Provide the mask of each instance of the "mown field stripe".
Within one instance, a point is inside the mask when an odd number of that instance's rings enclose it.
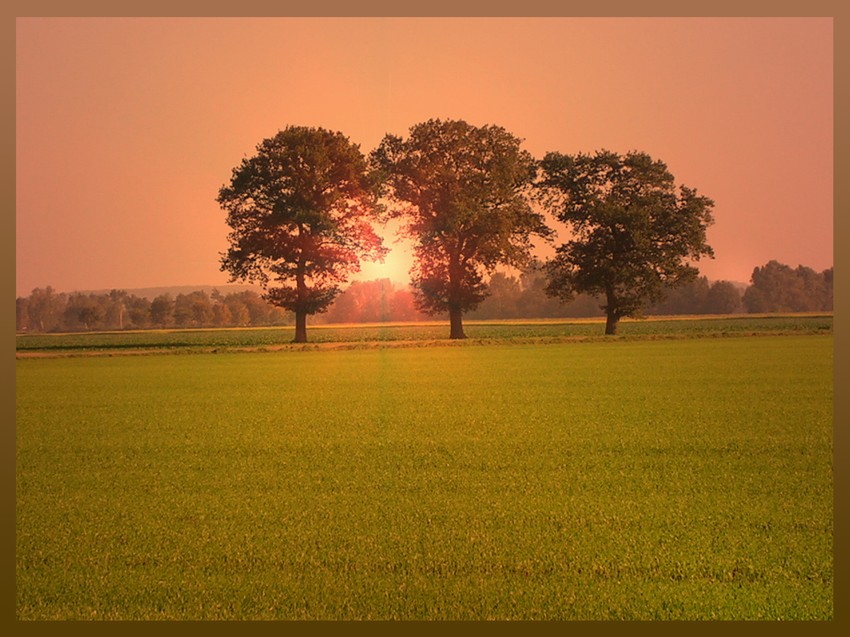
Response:
[[[280,328],[236,330],[201,330],[97,333],[48,335],[23,335],[17,337],[16,347],[19,357],[34,353],[101,352],[114,355],[122,351],[146,352],[175,351],[275,350],[387,346],[392,347],[459,345],[457,341],[448,341],[445,326],[437,324],[407,324],[403,325],[370,325],[317,328],[310,332],[312,341],[305,345],[292,345],[292,329]],[[704,336],[831,333],[833,318],[829,316],[798,315],[739,318],[702,318],[690,320],[625,322],[619,336],[606,338],[613,340],[644,338],[678,338]],[[528,343],[552,343],[604,339],[598,325],[590,322],[544,322],[535,323],[475,323],[468,326],[469,338],[463,344],[471,345],[501,342]]]

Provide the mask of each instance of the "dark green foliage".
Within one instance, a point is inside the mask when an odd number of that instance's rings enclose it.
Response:
[[[552,295],[567,300],[582,292],[604,297],[607,316],[606,334],[614,334],[620,318],[639,315],[648,303],[661,301],[666,288],[693,280],[699,272],[689,261],[714,254],[706,242],[706,229],[712,222],[712,201],[686,186],[676,188],[673,177],[663,162],[654,160],[645,153],[631,152],[623,156],[600,150],[596,155],[548,153],[541,163],[543,174],[539,184],[541,200],[560,221],[568,225],[573,239],[557,248],[556,256],[548,263],[550,281],[548,289]]]
[[[341,291],[340,285],[358,271],[361,258],[381,258],[385,251],[368,220],[374,213],[374,192],[367,176],[365,160],[358,147],[341,134],[322,129],[291,126],[260,143],[254,156],[246,159],[234,170],[230,183],[221,188],[217,200],[227,213],[230,247],[222,257],[221,266],[233,279],[261,284],[269,302],[296,313],[296,342],[306,342],[306,316],[324,311]]]
[[[464,338],[462,315],[478,306],[488,293],[484,277],[500,264],[522,266],[530,256],[532,236],[546,237],[550,234],[541,215],[531,208],[527,195],[535,173],[535,163],[530,154],[520,148],[521,141],[501,127],[492,125],[477,127],[462,121],[433,119],[411,127],[407,140],[388,134],[371,156],[371,162],[388,195],[396,204],[393,214],[405,220],[404,234],[415,241],[415,262],[411,274],[419,308],[430,314],[449,312],[452,338]]]

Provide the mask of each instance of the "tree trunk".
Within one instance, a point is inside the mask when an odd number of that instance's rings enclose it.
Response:
[[[606,304],[605,308],[607,317],[605,335],[614,335],[616,334],[620,317],[614,285],[609,282],[606,285]]]
[[[297,302],[295,312],[296,325],[294,343],[307,343],[306,324],[306,313],[302,308],[306,297],[305,266],[304,250],[301,250],[298,260],[296,275]],[[299,224],[299,238],[303,238],[304,234],[303,230]]]
[[[294,343],[307,343],[306,322],[307,314],[302,311],[295,311],[295,334]]]
[[[617,331],[618,325],[620,318],[615,312],[609,311],[608,310],[607,315],[605,334],[608,335],[615,335]]]
[[[448,250],[449,261],[448,266],[449,287],[448,302],[450,321],[450,339],[465,339],[466,336],[463,329],[462,320],[462,306],[459,300],[461,298],[462,268],[460,264],[460,257],[457,244]]]
[[[450,308],[449,312],[450,316],[450,323],[451,327],[450,332],[450,339],[465,339],[466,337],[463,329],[462,320],[462,310],[459,308]]]

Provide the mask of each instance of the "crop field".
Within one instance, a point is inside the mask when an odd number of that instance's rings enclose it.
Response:
[[[681,321],[682,338],[628,338],[628,331],[651,323],[624,323],[622,339],[526,343],[527,334],[484,325],[466,330],[480,342],[464,347],[386,347],[136,356],[66,356],[16,360],[16,618],[20,619],[554,619],[560,620],[671,619],[829,619],[833,618],[832,321],[821,316],[751,336],[751,326],[728,338],[700,338],[700,321]],[[231,348],[253,337],[233,330]],[[140,332],[138,347],[163,341]],[[199,336],[196,348],[215,347]]]
[[[16,336],[16,348],[21,356],[34,351],[71,354],[104,351],[139,351],[199,352],[244,349],[306,349],[328,345],[355,347],[374,344],[444,345],[461,343],[447,341],[448,329],[447,323],[428,323],[345,325],[320,325],[308,327],[309,345],[292,345],[294,327],[236,329],[190,329],[58,334],[26,334]],[[761,334],[819,333],[832,332],[832,315],[753,316],[748,314],[722,317],[700,318],[666,318],[634,321],[626,319],[621,323],[620,336],[634,338],[715,336]],[[604,319],[574,319],[570,320],[504,321],[465,322],[466,335],[474,342],[516,342],[523,343],[554,342],[585,339],[604,339]]]

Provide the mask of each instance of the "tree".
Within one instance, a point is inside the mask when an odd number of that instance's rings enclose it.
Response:
[[[184,293],[178,293],[174,300],[173,318],[177,327],[182,328],[187,328],[192,326],[192,319],[193,317],[191,303],[192,305],[191,299]]]
[[[427,317],[420,312],[416,305],[414,292],[408,285],[407,287],[395,290],[390,301],[390,312],[391,320],[396,321],[417,321],[422,320]]]
[[[29,325],[30,329],[45,332],[57,329],[60,325],[67,301],[65,294],[57,293],[50,285],[46,287],[33,289],[29,298],[28,309]]]
[[[265,325],[269,323],[269,317],[272,307],[262,296],[252,291],[246,291],[239,293],[238,297],[242,302],[248,314],[248,324],[255,326]]]
[[[108,293],[108,299],[104,299],[105,311],[105,320],[108,328],[124,329],[124,318],[127,307],[128,295],[126,291],[114,289]]]
[[[251,324],[251,318],[249,309],[240,293],[232,293],[225,296],[224,303],[229,310],[231,318],[231,324],[238,327],[243,327]]]
[[[344,323],[355,322],[358,309],[356,296],[352,292],[352,288],[356,288],[358,282],[354,281],[348,286],[346,290],[336,297],[323,318],[327,323]]]
[[[664,298],[657,302],[647,307],[645,313],[655,315],[695,315],[704,313],[710,289],[710,285],[707,277],[703,276],[692,280],[666,289]]]
[[[398,320],[392,314],[394,297],[396,292],[392,281],[386,278],[364,281],[353,281],[344,292],[339,295],[329,309],[325,319],[327,323],[365,322],[385,322],[391,320]]]
[[[151,321],[153,324],[163,328],[168,326],[174,321],[174,301],[170,294],[166,293],[155,297],[151,303],[150,310]]]
[[[709,314],[732,314],[740,312],[742,303],[741,300],[741,293],[737,287],[732,283],[728,281],[715,281],[709,289],[705,305],[705,312]]]
[[[749,313],[820,311],[832,309],[832,267],[819,274],[810,268],[801,265],[794,269],[775,260],[772,260],[763,266],[754,268],[750,284],[743,296],[743,303]]]
[[[359,271],[360,258],[381,259],[387,251],[369,222],[375,211],[375,194],[368,177],[366,162],[358,147],[340,133],[317,128],[288,127],[271,138],[263,140],[257,147],[257,153],[234,169],[230,183],[221,188],[216,200],[227,213],[230,247],[222,256],[221,269],[230,273],[232,281],[241,280],[261,284],[267,301],[296,313],[295,342],[306,342],[306,317],[326,310],[350,275]]]
[[[174,302],[174,316],[176,324],[180,327],[202,327],[209,326],[213,321],[213,308],[211,304],[209,296],[202,290],[197,290],[186,294],[178,294]]]
[[[145,328],[150,324],[151,318],[151,302],[147,298],[130,295],[127,299],[126,304],[128,317],[131,323],[134,328]]]
[[[833,311],[834,297],[834,286],[833,282],[834,268],[830,267],[822,272],[823,284],[822,297],[819,309],[826,311]]]
[[[471,317],[478,319],[495,319],[516,318],[522,310],[519,301],[522,291],[519,281],[514,277],[500,271],[496,271],[490,277],[488,284],[488,296],[477,309],[470,313]]]
[[[357,311],[356,322],[386,322],[389,318],[389,300],[393,292],[393,285],[390,279],[385,278],[368,281],[355,282],[348,290],[355,293]]]
[[[800,265],[794,270],[800,282],[801,304],[806,308],[802,311],[815,311],[832,310],[832,276],[833,272],[832,268],[819,273],[806,266]]]
[[[108,297],[93,294],[73,293],[68,298],[63,316],[66,329],[77,329],[81,327],[87,331],[100,326],[106,315],[104,302]]]
[[[429,314],[448,312],[451,324],[450,339],[465,338],[462,322],[463,313],[476,308],[488,293],[483,278],[501,264],[519,267],[529,258],[532,235],[547,237],[551,232],[546,226],[542,216],[531,208],[528,195],[537,168],[530,154],[520,148],[521,141],[499,126],[475,127],[463,121],[431,120],[411,127],[407,140],[388,134],[370,157],[391,201],[396,204],[390,214],[406,221],[401,233],[415,241],[412,280],[418,307]]]
[[[535,258],[528,266],[522,269],[519,279],[519,283],[522,290],[517,304],[521,311],[520,316],[524,318],[541,318],[598,316],[600,312],[596,298],[582,293],[567,303],[560,302],[546,293],[548,282],[545,266],[543,262]]]
[[[604,150],[593,155],[548,153],[541,163],[543,175],[539,183],[541,200],[572,231],[573,239],[557,248],[556,255],[547,265],[549,277],[548,292],[566,301],[581,292],[604,296],[607,319],[605,334],[615,334],[621,317],[638,316],[645,305],[663,299],[665,288],[692,281],[699,272],[690,262],[714,254],[706,239],[706,229],[712,222],[713,201],[684,186],[676,189],[673,176],[663,162],[654,160],[645,153],[631,152],[623,156]]]
[[[16,331],[21,332],[29,330],[29,324],[30,320],[29,315],[29,297],[16,297]]]
[[[224,327],[230,325],[233,319],[232,315],[228,306],[222,302],[218,302],[212,307],[213,315],[213,324],[217,327]],[[221,300],[220,295],[218,300]]]

